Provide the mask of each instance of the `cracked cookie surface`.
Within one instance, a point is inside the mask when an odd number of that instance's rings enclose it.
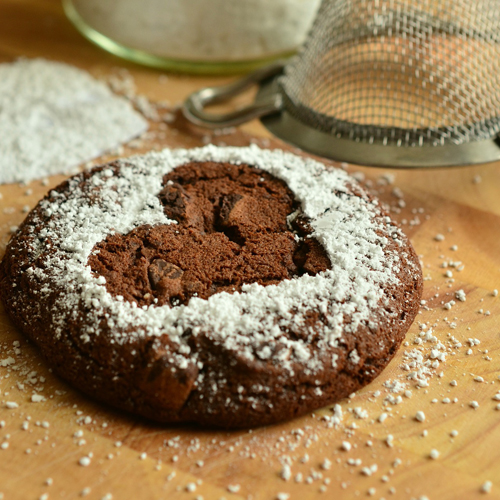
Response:
[[[331,267],[325,252],[315,239],[309,237],[306,227],[286,220],[300,207],[293,195],[283,182],[254,167],[224,163],[205,162],[183,165],[163,178],[164,187],[158,194],[166,215],[178,224],[142,226],[125,235],[114,234],[98,244],[88,261],[94,273],[105,278],[108,291],[115,296],[120,295],[126,300],[136,302],[139,306],[168,304],[175,306],[188,303],[192,296],[206,299],[215,293],[241,291],[243,284],[257,283],[264,286],[306,274],[314,275]]]

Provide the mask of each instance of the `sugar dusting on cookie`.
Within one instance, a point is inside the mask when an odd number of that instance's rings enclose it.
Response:
[[[400,258],[399,254],[383,252],[390,237],[397,242],[402,239],[401,233],[389,218],[381,217],[377,203],[364,196],[352,196],[346,186],[353,181],[343,171],[327,169],[320,163],[278,151],[265,151],[256,147],[242,148],[217,148],[209,146],[201,149],[165,151],[124,160],[118,176],[111,167],[93,176],[90,185],[98,192],[99,202],[89,202],[89,185],[82,191],[79,186],[82,179],[78,176],[70,180],[71,195],[52,192],[51,199],[41,202],[45,215],[51,217],[50,226],[42,230],[31,251],[35,256],[50,239],[56,251],[47,262],[50,278],[44,268],[29,268],[27,272],[66,291],[55,304],[55,319],[61,332],[81,297],[89,308],[94,319],[82,334],[86,341],[99,334],[98,323],[104,317],[116,330],[116,341],[123,342],[130,335],[159,336],[165,334],[182,343],[181,334],[190,328],[194,335],[208,328],[227,349],[238,349],[241,355],[248,358],[268,359],[274,354],[265,343],[280,338],[287,346],[279,354],[280,362],[299,361],[313,371],[317,365],[304,340],[281,339],[283,326],[293,332],[304,328],[306,314],[312,307],[328,316],[328,325],[322,325],[322,341],[331,346],[336,344],[344,331],[355,331],[362,322],[370,322],[375,315],[383,314],[383,285],[396,284]],[[87,260],[94,246],[112,232],[125,233],[143,224],[171,224],[176,222],[166,218],[157,197],[161,187],[162,177],[177,166],[193,161],[207,160],[254,165],[285,181],[302,205],[303,213],[312,220],[313,234],[324,247],[331,261],[332,269],[314,276],[304,276],[265,287],[255,284],[245,285],[241,293],[220,293],[205,300],[192,298],[187,305],[172,308],[168,306],[140,308],[134,303],[125,302],[111,296],[104,286],[104,278],[92,276]],[[130,325],[140,325],[144,327],[130,332]],[[51,293],[49,284],[46,293]]]

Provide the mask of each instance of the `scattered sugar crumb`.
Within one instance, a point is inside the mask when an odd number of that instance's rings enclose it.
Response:
[[[321,468],[324,470],[329,470],[331,467],[332,463],[329,459],[325,458],[321,464]]]
[[[280,475],[281,478],[286,481],[290,480],[290,479],[292,475],[290,466],[288,464],[284,464],[282,469]]]
[[[361,470],[361,474],[366,476],[370,476],[374,474],[378,469],[377,463],[372,465],[367,467],[363,467]]]
[[[351,443],[347,441],[343,441],[341,446],[342,450],[346,451],[350,451],[352,447]]]
[[[78,464],[84,467],[90,466],[91,460],[88,456],[83,456],[85,457],[80,458]]]
[[[485,481],[482,485],[480,489],[481,492],[484,493],[490,493],[492,488],[492,482],[490,481]]]

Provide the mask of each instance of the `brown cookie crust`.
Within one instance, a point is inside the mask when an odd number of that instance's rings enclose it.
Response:
[[[333,345],[324,345],[323,330],[329,322],[328,315],[312,307],[302,328],[282,328],[283,341],[249,346],[256,353],[267,347],[271,353],[268,359],[257,356],[250,357],[240,347],[230,348],[212,330],[183,331],[180,341],[166,334],[160,336],[134,335],[146,328],[139,324],[124,328],[111,322],[104,307],[96,334],[90,342],[81,332],[97,330],[92,318],[93,305],[82,298],[77,308],[69,315],[58,317],[58,309],[66,291],[54,285],[47,270],[48,257],[55,254],[54,243],[45,231],[56,216],[38,205],[29,215],[10,243],[0,267],[0,297],[12,319],[37,345],[58,374],[89,395],[123,409],[163,422],[192,422],[229,428],[263,425],[294,417],[338,400],[365,385],[380,373],[393,356],[417,313],[422,289],[422,277],[418,259],[408,240],[399,233],[397,240],[388,236],[397,226],[390,221],[384,251],[387,255],[397,252],[400,256],[396,284],[387,284],[384,289],[384,300],[369,320],[343,335]],[[141,226],[124,235],[113,234],[97,245],[88,262],[94,274],[106,277],[106,290],[142,307],[187,304],[194,297],[208,298],[221,292],[234,293],[241,290],[242,284],[252,282],[265,286],[286,279],[315,274],[331,267],[323,247],[308,235],[311,231],[307,218],[296,217],[291,227],[286,218],[299,207],[287,185],[255,167],[209,162],[184,164],[166,176],[159,196],[168,217],[179,222],[174,225]],[[287,340],[303,340],[307,350],[316,356],[319,365],[312,371],[294,357],[285,370],[279,360]],[[93,176],[107,168],[120,176],[120,166],[109,165],[78,175],[78,184],[92,203],[99,203],[101,193],[92,183]],[[47,200],[67,199],[74,188],[74,180],[62,184],[48,195]],[[353,184],[349,194],[376,203],[372,198]],[[389,215],[377,205],[377,219],[384,222]],[[43,240],[44,251],[36,254],[32,249]],[[351,320],[346,316],[343,320],[348,327]]]

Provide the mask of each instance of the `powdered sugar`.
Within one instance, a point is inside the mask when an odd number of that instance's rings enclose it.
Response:
[[[25,181],[65,172],[83,162],[90,160],[147,130],[147,122],[136,112],[126,100],[113,94],[106,85],[94,79],[86,72],[65,64],[38,59],[24,60],[0,65],[0,183],[7,183]]]
[[[348,186],[354,182],[341,170],[327,169],[320,163],[278,151],[261,150],[254,146],[247,148],[218,148],[208,146],[200,149],[165,151],[122,160],[123,167],[118,176],[111,167],[95,174],[82,190],[79,185],[83,177],[78,176],[70,180],[70,194],[51,193],[51,199],[40,202],[46,216],[53,216],[48,226],[34,240],[30,251],[33,259],[43,250],[48,237],[57,251],[46,260],[47,269],[30,267],[27,272],[30,279],[47,283],[42,293],[51,294],[53,286],[63,291],[55,305],[54,318],[57,332],[61,333],[71,317],[77,313],[77,304],[82,300],[91,311],[82,340],[91,342],[93,335],[99,335],[99,324],[103,319],[116,331],[114,342],[126,342],[131,335],[160,336],[166,334],[182,346],[181,334],[189,329],[194,336],[207,331],[228,350],[237,350],[242,357],[268,359],[275,354],[267,346],[278,339],[284,348],[275,355],[283,366],[291,368],[291,361],[298,361],[308,370],[313,371],[320,366],[303,339],[285,339],[282,331],[299,332],[304,329],[308,312],[313,309],[325,314],[328,323],[315,325],[322,333],[321,344],[334,347],[344,332],[354,332],[362,324],[389,313],[383,309],[385,286],[398,284],[397,274],[400,264],[398,252],[384,252],[389,237],[400,243],[403,237],[389,219],[381,216],[377,203],[362,195],[353,197]],[[332,269],[314,276],[307,275],[265,287],[257,284],[244,285],[241,293],[219,293],[206,300],[192,298],[188,304],[172,308],[168,306],[140,308],[107,293],[104,278],[93,276],[87,261],[94,246],[112,232],[125,233],[143,224],[175,224],[165,216],[157,196],[163,176],[177,166],[193,161],[211,161],[252,164],[285,181],[301,203],[304,214],[311,219],[314,237],[322,243],[330,259]],[[90,201],[88,195],[91,190],[99,191],[99,202]],[[186,357],[180,356],[178,360],[187,366]]]

